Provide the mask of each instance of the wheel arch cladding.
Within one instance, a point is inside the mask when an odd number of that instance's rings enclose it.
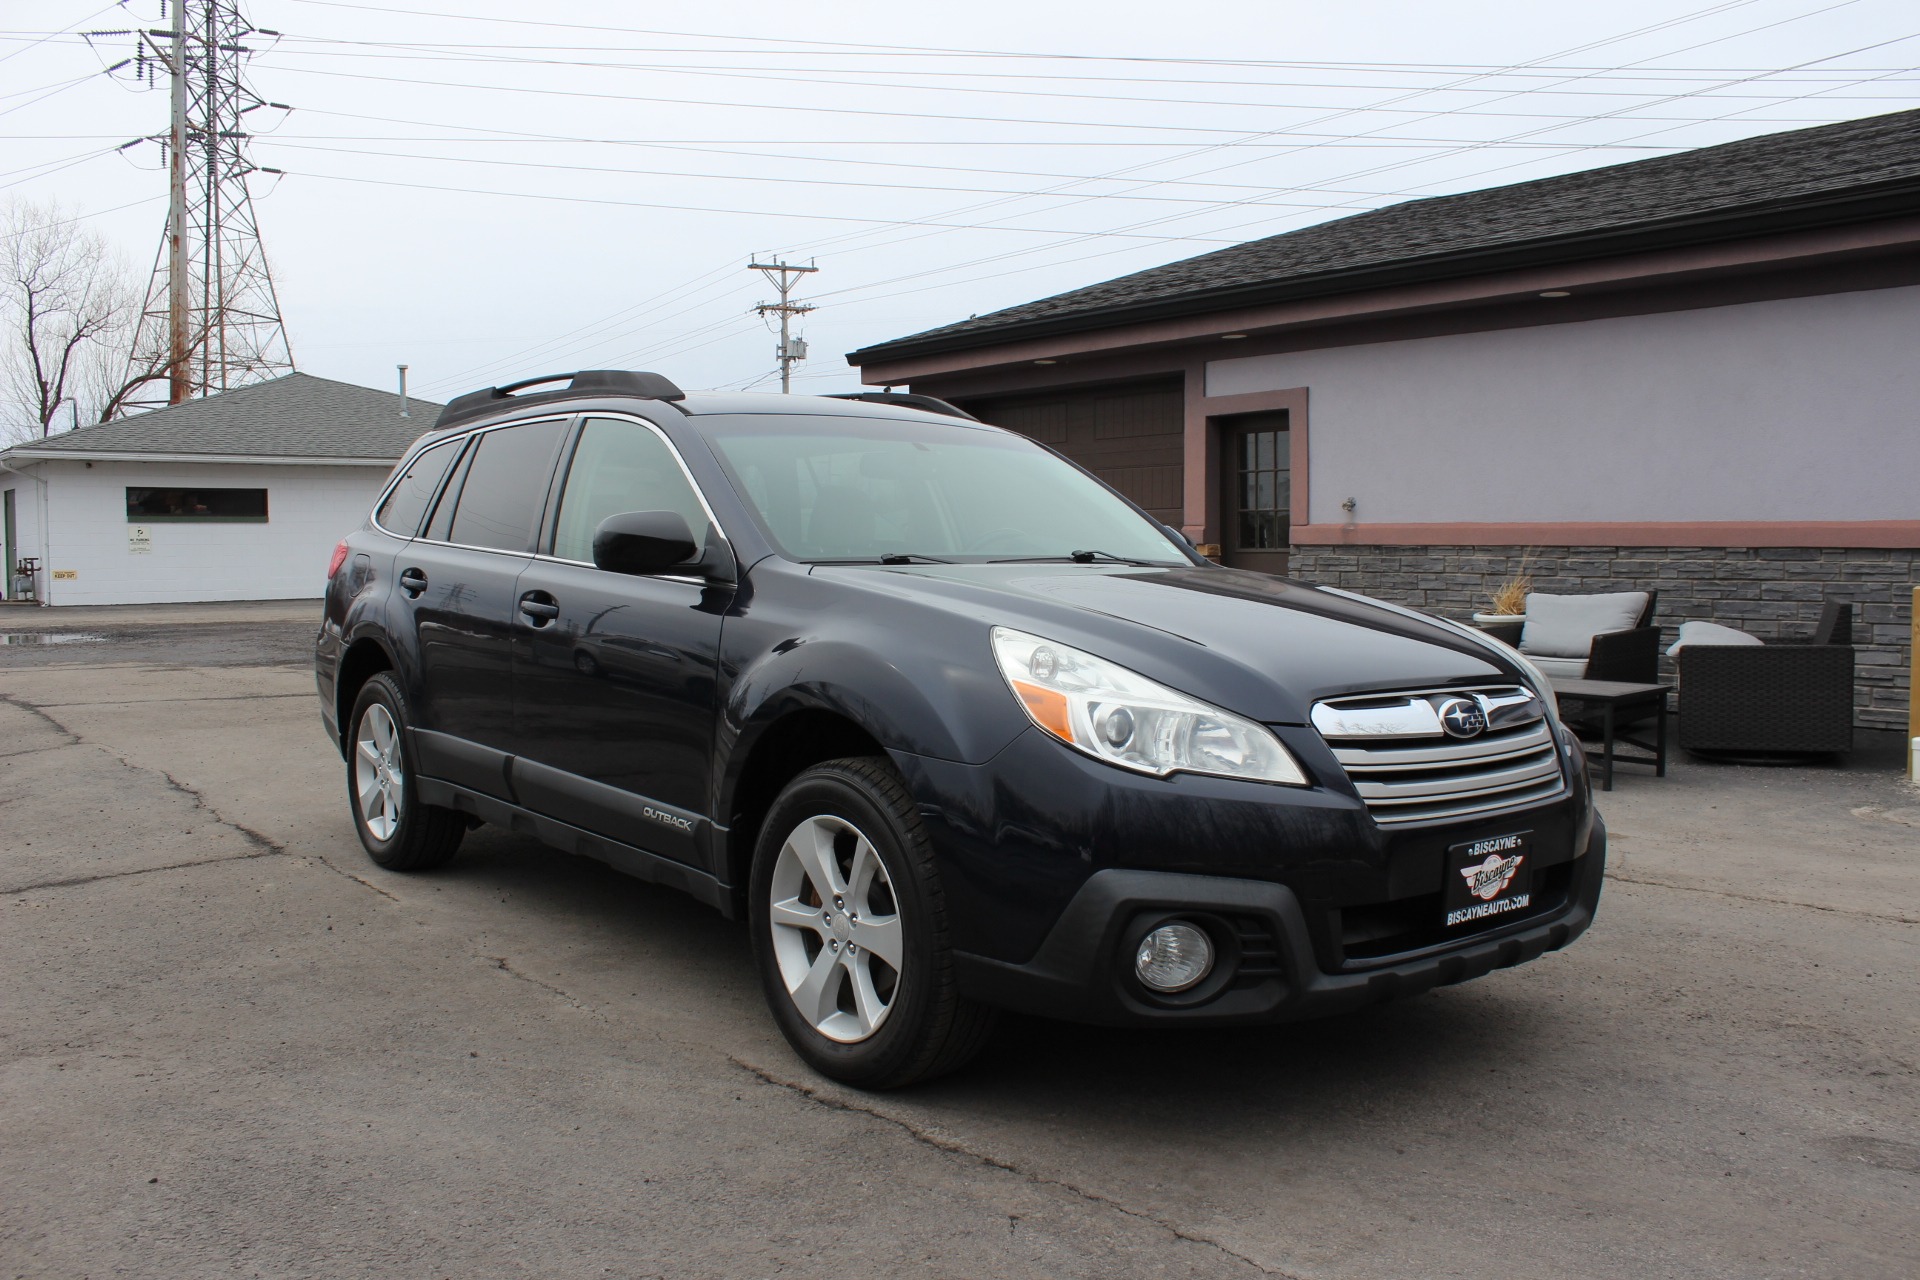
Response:
[[[367,680],[381,671],[394,670],[395,666],[391,655],[379,641],[367,636],[353,642],[342,656],[336,678],[336,704],[342,751],[353,730],[350,722],[354,706]]]
[[[753,857],[764,818],[776,797],[795,776],[824,761],[852,757],[887,756],[882,744],[853,720],[826,708],[800,706],[767,723],[752,740],[733,783],[725,810],[730,815],[725,861],[726,878],[743,912]]]

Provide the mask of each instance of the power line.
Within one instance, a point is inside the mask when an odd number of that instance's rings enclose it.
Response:
[[[535,96],[679,106],[700,106],[752,111],[801,112],[813,114],[1068,128],[1115,129],[1163,133],[1244,135],[1247,130],[1188,124],[1176,125],[1118,121],[1080,121],[805,105],[794,103],[760,103],[731,100],[707,100],[673,96],[643,95],[485,83],[459,82],[285,66],[284,73],[362,81]],[[1371,111],[1379,107],[1349,108],[1341,114]],[[1264,135],[1290,132],[1287,130],[1263,131]],[[1435,93],[1440,89],[1423,89],[1418,94]]]
[[[286,50],[284,56],[376,58],[405,61],[470,63],[627,72],[637,71],[708,78],[741,79],[778,84],[818,84],[905,92],[977,94],[1002,98],[1019,96],[1094,102],[1123,102],[1146,106],[1195,106],[1237,109],[1312,109],[1324,104],[1211,98],[1175,98],[1020,89],[994,85],[955,85],[892,81],[848,80],[821,75],[811,69],[705,67],[523,57],[397,53],[367,54],[359,49],[392,47],[374,42],[342,42],[352,44],[354,51]],[[1436,86],[1314,83],[1214,82],[1214,86],[1252,89],[1311,88],[1333,91],[1365,92],[1388,88],[1441,92]],[[1657,89],[1621,90],[1583,89],[1578,97],[1659,97]],[[1545,117],[1548,113],[1488,112],[1460,106],[1450,113],[1470,118],[1530,116]],[[1115,83],[1175,84],[1205,82],[1097,77],[1085,78]],[[962,73],[915,73],[920,76],[946,76],[996,80],[1016,77]],[[1791,95],[1774,94],[1753,96],[1777,102]],[[1581,113],[1565,113],[1557,118],[1585,119]],[[835,74],[888,74],[879,71]],[[1017,77],[1047,80],[1055,77]]]
[[[292,0],[310,6],[517,26],[527,26],[609,33],[701,39],[724,42],[806,46],[814,49],[960,58],[988,58],[1222,66],[1265,66],[1316,65],[1257,60],[1203,59],[1131,55],[1112,55],[954,48],[736,35],[728,33],[693,33],[668,30],[491,16],[358,3],[347,0]],[[1621,35],[1592,42],[1547,57],[1569,56],[1641,35],[1650,34],[1731,9],[1744,7],[1755,0],[1733,0],[1642,27]],[[1540,66],[1546,59],[1536,59],[1519,66]],[[1484,71],[1490,68],[1467,66],[1464,71]],[[1686,49],[1659,56],[1675,56]]]
[[[974,194],[1027,195],[1026,191],[990,188],[842,180],[813,177],[787,177],[765,174],[707,173],[689,171],[609,166],[582,165],[488,157],[465,157],[327,146],[276,139],[270,145],[291,150],[453,164],[633,176],[667,177],[728,182],[766,183],[815,187],[850,187],[875,190]],[[1220,195],[1170,196],[1113,193],[1113,200],[1217,206]],[[1326,204],[1250,199],[1250,207],[1309,209],[1326,208]],[[1271,188],[1260,188],[1262,194],[1271,194]]]
[[[1553,59],[1577,54],[1751,4],[1758,0],[1726,0],[1689,14],[1588,43],[1518,65],[1521,69]],[[1150,167],[1162,166],[1276,136],[1277,131],[1258,131],[1231,142],[1208,144],[1179,155],[1111,171],[1102,177],[1115,178],[1124,177]],[[1421,90],[1384,99],[1372,107],[1390,107],[1427,96],[1432,92],[1466,87],[1485,77],[1469,75],[1430,90]],[[1366,112],[1366,106],[1335,110],[1302,123],[1307,126],[1328,123]],[[998,199],[972,205],[937,216],[962,216],[1013,203],[1010,199]],[[1097,196],[1085,194],[1054,204],[1051,211],[1086,203]],[[1285,154],[1296,154],[1322,145],[1317,142],[1290,145]],[[1063,195],[1079,183],[1068,183],[1035,195]],[[926,232],[911,236],[895,237],[891,243],[898,244],[939,232]],[[843,244],[858,238],[851,234],[836,238]],[[1426,118],[1447,114],[1437,110]]]
[[[507,198],[684,212],[711,213],[764,217],[769,210],[684,205],[532,192],[496,190],[302,171],[288,170],[290,174],[308,179],[460,194],[497,196]],[[884,219],[863,215],[812,214],[780,209],[778,217],[813,221],[854,222],[871,226],[934,227],[963,230],[980,229],[966,224],[945,224],[916,219]],[[1048,228],[1000,226],[992,229],[1025,234],[1080,236],[1107,234],[1076,232]],[[1162,244],[1182,239],[1200,243],[1229,243],[1233,242],[1191,237],[1141,236],[1147,240]]]
[[[884,283],[902,283],[915,279],[941,274],[948,274],[954,271],[971,269],[994,262],[1010,260],[1014,258],[1029,257],[1036,253],[1044,252],[1050,253],[1077,243],[1081,243],[1093,237],[1089,235],[1076,240],[1069,240],[1056,245],[1016,250],[1006,252],[972,260],[947,267],[934,269],[930,271],[906,275]],[[1422,158],[1422,160],[1378,167],[1358,173],[1352,172],[1341,174],[1327,180],[1329,182],[1342,182],[1350,180],[1357,176],[1367,175],[1368,176],[1392,169],[1403,168],[1409,163],[1423,163],[1427,158]],[[1170,219],[1163,218],[1129,224],[1119,229],[1131,232],[1138,231],[1150,226],[1162,224]],[[1642,32],[1631,32],[1626,35],[1613,37],[1606,40],[1595,42],[1572,51],[1576,53],[1631,37]],[[1733,8],[1744,7],[1744,3],[1750,3],[1752,0],[1742,0],[1741,3],[1726,4],[1715,6],[1691,16],[1696,17],[1706,14],[1716,13]],[[1720,37],[1716,40],[1703,42],[1689,48],[1696,48],[1730,39],[1738,38],[1740,35],[1751,34],[1751,30],[1728,36]],[[1193,154],[1203,154],[1207,152],[1227,149],[1232,144],[1222,144],[1202,149],[1202,150]],[[1827,6],[1827,9],[1838,8],[1854,2],[1854,0],[1841,0],[1841,3]],[[884,287],[881,285],[873,286],[854,286],[848,290],[836,291],[842,294],[867,287]],[[1120,250],[1113,250],[1087,256],[1092,257],[1112,256],[1111,254]],[[1683,18],[1667,23],[1657,25],[1664,26],[1670,26],[1688,19]],[[1090,197],[1080,197],[1069,203],[1083,203]],[[901,290],[884,296],[888,297],[901,296]],[[1566,52],[1548,57],[1569,56]],[[1303,145],[1296,150],[1306,150],[1311,148]],[[1206,173],[1211,173],[1223,171],[1221,169],[1206,171]],[[1072,261],[1085,261],[1086,257],[1073,259]],[[1200,175],[1189,174],[1185,176],[1189,179]],[[1231,207],[1239,202],[1228,202],[1227,207]],[[1230,231],[1241,229],[1238,227],[1226,228]],[[1236,165],[1222,166],[1222,168],[1239,167]],[[1305,189],[1296,187],[1292,190],[1298,191]],[[1814,11],[1823,13],[1826,9]],[[1771,26],[1780,24],[1774,23],[1766,25]],[[1653,55],[1657,56],[1672,56],[1668,55]],[[900,243],[897,239],[894,243]],[[1799,15],[1803,17],[1810,15]],[[1756,28],[1752,30],[1764,29]]]

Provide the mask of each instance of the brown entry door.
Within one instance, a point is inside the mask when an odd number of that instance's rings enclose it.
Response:
[[[1283,410],[1232,417],[1222,420],[1226,464],[1222,469],[1226,491],[1222,505],[1222,561],[1228,566],[1278,575],[1288,572],[1290,485],[1289,425],[1287,412]]]

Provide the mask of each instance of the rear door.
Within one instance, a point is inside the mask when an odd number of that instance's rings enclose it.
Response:
[[[403,548],[396,559],[395,629],[412,633],[418,664],[414,693],[416,759],[423,773],[502,798],[510,798],[505,769],[512,748],[512,650],[516,579],[530,562],[556,458],[570,419],[559,417],[486,430],[477,436],[442,495],[423,536]]]
[[[519,600],[553,613],[516,618],[514,782],[523,805],[569,823],[686,863],[701,863],[709,814],[708,784],[716,714],[716,675],[722,616],[734,589],[687,575],[635,576],[604,571],[592,565],[592,537],[602,519],[622,512],[668,510],[684,516],[699,546],[713,536],[711,518],[668,440],[656,427],[634,418],[589,415],[581,425],[558,494],[548,554],[535,559],[519,577]]]

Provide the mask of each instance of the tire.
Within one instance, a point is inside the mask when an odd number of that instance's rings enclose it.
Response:
[[[411,716],[405,696],[390,672],[380,672],[371,677],[361,689],[348,722],[346,783],[350,807],[360,840],[374,863],[388,870],[407,872],[430,870],[444,865],[454,856],[468,826],[465,817],[454,810],[419,803],[416,775],[404,747]]]
[[[872,1090],[897,1088],[958,1070],[976,1055],[990,1036],[996,1012],[961,997],[957,988],[942,891],[930,842],[906,787],[886,761],[871,757],[825,762],[795,777],[772,804],[758,839],[750,890],[750,920],[756,958],[772,1015],[789,1044],[817,1072],[846,1084]]]

